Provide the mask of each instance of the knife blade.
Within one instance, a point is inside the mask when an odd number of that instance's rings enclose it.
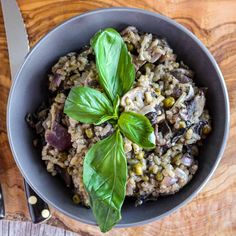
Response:
[[[30,49],[29,44],[28,37],[22,16],[19,8],[17,4],[16,0],[1,0],[4,23],[6,34],[9,57],[11,77],[13,81],[20,67],[24,61],[25,56],[26,56]],[[25,189],[26,196],[31,219],[33,223],[40,223],[50,218],[51,216],[50,210],[46,202],[43,201],[31,188],[26,181],[24,181]],[[4,211],[4,206],[2,207],[3,211]]]
[[[29,51],[29,45],[28,38],[24,23],[18,6],[16,0],[1,0],[2,9],[7,40],[9,57],[11,74],[12,79],[14,79],[17,72],[23,62],[25,57]]]

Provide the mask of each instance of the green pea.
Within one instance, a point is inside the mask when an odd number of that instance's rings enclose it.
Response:
[[[93,138],[93,132],[91,128],[87,129],[85,131],[87,137],[89,138]]]
[[[80,198],[78,194],[74,194],[72,198],[72,199],[75,204],[79,204],[80,202]]]
[[[162,172],[158,172],[155,177],[155,178],[157,181],[161,181],[163,179],[163,175]]]
[[[170,97],[165,98],[163,102],[165,107],[166,108],[170,108],[174,105],[175,101],[175,99],[174,98],[170,96]]]
[[[127,43],[126,46],[127,44],[127,48],[129,52],[133,52],[134,50],[134,45],[131,43]]]
[[[134,165],[134,173],[137,175],[142,175],[143,173],[142,167],[141,163],[138,163]]]

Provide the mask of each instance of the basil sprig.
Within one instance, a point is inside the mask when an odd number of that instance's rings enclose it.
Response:
[[[97,70],[99,74],[99,80],[100,84],[106,92],[109,98],[113,101],[116,99],[117,95],[120,97],[130,90],[133,84],[135,77],[135,70],[131,57],[123,40],[119,33],[115,30],[111,28],[99,32],[93,37],[91,41],[91,45],[94,50],[96,58],[96,64]]]
[[[86,188],[89,193],[90,199],[90,205],[92,209],[93,213],[102,232],[105,232],[111,229],[121,218],[121,209],[125,196],[126,185],[127,177],[127,168],[126,157],[124,152],[123,143],[123,139],[121,135],[119,130],[115,130],[117,131],[111,136],[98,142],[92,146],[86,155],[84,162],[83,182]]]
[[[121,218],[121,209],[126,193],[127,167],[122,134],[135,143],[144,148],[150,149],[155,147],[155,141],[154,132],[151,124],[147,118],[143,115],[130,112],[123,112],[120,116],[119,111],[120,98],[132,88],[135,77],[135,73],[134,66],[131,61],[131,57],[123,40],[116,30],[109,28],[99,32],[92,38],[91,45],[94,50],[96,58],[96,65],[99,75],[99,82],[106,94],[91,88],[83,87],[72,88],[65,102],[64,112],[70,117],[83,123],[93,124],[98,125],[106,121],[114,125],[115,132],[110,136],[105,139],[99,141],[90,148],[85,157],[83,167],[83,181],[90,198],[90,205],[97,222],[102,232],[110,230]]]

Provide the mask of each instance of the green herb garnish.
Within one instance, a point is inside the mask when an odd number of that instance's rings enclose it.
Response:
[[[70,117],[74,119],[83,123],[94,124],[98,125],[110,119],[118,118],[116,114],[115,116],[115,111],[112,104],[105,94],[102,93],[97,90],[87,87],[73,87],[70,91],[65,103],[64,112]]]
[[[91,40],[91,45],[94,50],[96,58],[96,65],[99,76],[99,82],[106,94],[91,88],[85,87],[72,88],[65,102],[64,112],[70,117],[83,123],[99,125],[106,121],[114,125],[115,132],[111,136],[99,141],[90,148],[85,157],[83,168],[83,181],[90,198],[90,203],[93,213],[102,232],[106,232],[112,228],[121,218],[121,208],[125,198],[126,192],[127,168],[126,157],[124,151],[122,134],[135,143],[145,148],[150,149],[155,147],[155,140],[153,128],[149,120],[143,115],[132,112],[123,112],[119,117],[119,108],[120,98],[133,87],[135,76],[135,69],[125,43],[119,33],[113,29],[109,28],[97,33]]]
[[[90,202],[93,213],[102,232],[105,232],[111,229],[121,218],[121,209],[125,196],[126,185],[127,177],[127,168],[126,157],[124,152],[123,143],[123,139],[118,129],[114,134],[109,137],[98,142],[92,146],[86,155],[84,163],[83,181],[89,194],[90,198]]]
[[[97,70],[99,74],[99,80],[100,84],[106,92],[109,98],[113,101],[116,99],[117,95],[120,97],[130,90],[133,84],[135,77],[135,70],[131,57],[123,40],[119,33],[115,30],[111,28],[99,32],[93,37],[91,41],[91,45],[94,50],[96,58],[96,64]]]
[[[155,139],[154,130],[148,118],[143,115],[132,112],[123,112],[120,117],[118,121],[118,125],[122,133],[129,139],[133,142],[144,148],[148,148],[147,149],[156,147],[155,146]]]

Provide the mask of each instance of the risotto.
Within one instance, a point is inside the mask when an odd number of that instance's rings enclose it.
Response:
[[[131,55],[136,72],[134,85],[121,99],[120,106],[122,111],[132,111],[146,116],[153,127],[157,146],[152,150],[146,150],[124,137],[124,148],[127,161],[128,175],[126,189],[126,196],[136,197],[135,204],[139,205],[148,200],[153,200],[162,195],[174,194],[189,182],[198,169],[198,150],[202,143],[211,130],[211,121],[208,111],[205,107],[205,95],[207,88],[197,87],[194,82],[194,72],[182,62],[177,60],[177,56],[165,40],[148,33],[139,32],[135,27],[129,26],[120,33]],[[41,150],[42,159],[45,163],[47,171],[53,176],[60,176],[72,193],[74,203],[81,203],[85,206],[89,206],[89,198],[83,183],[83,160],[89,148],[97,142],[109,136],[115,131],[112,123],[106,122],[101,125],[83,124],[67,116],[63,112],[65,101],[71,87],[86,86],[102,91],[98,81],[98,73],[96,67],[94,52],[90,47],[85,47],[80,53],[73,52],[61,57],[51,70],[48,79],[49,100],[40,106],[35,113],[28,114],[26,118],[29,125],[35,130],[36,137],[32,143]]]

